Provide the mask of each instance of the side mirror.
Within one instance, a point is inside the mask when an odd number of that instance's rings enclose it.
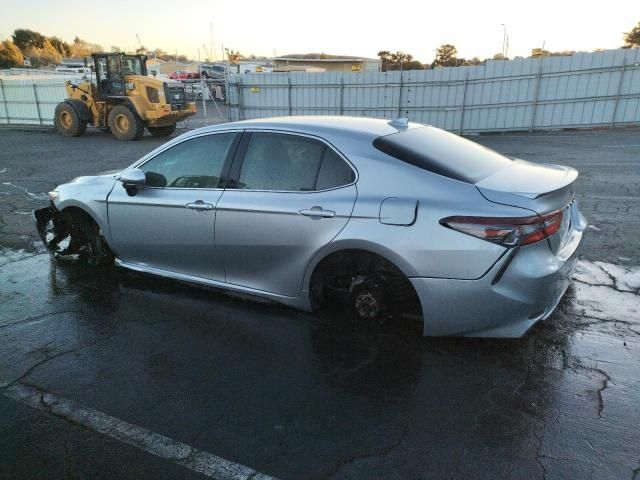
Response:
[[[137,168],[130,168],[123,171],[120,175],[118,179],[123,185],[129,196],[136,195],[138,187],[143,187],[146,183],[146,178],[145,173],[141,170]]]

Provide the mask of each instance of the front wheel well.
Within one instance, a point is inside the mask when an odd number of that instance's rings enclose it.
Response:
[[[310,303],[313,310],[321,309],[333,294],[337,293],[348,296],[359,284],[373,278],[376,282],[383,283],[386,290],[386,295],[393,304],[393,310],[398,313],[422,314],[419,298],[413,286],[406,276],[395,264],[379,254],[361,249],[344,249],[329,254],[316,265],[310,277],[309,289]]]
[[[70,242],[67,251],[69,254],[79,252],[83,252],[89,264],[95,266],[102,264],[107,264],[113,262],[113,255],[106,241],[102,235],[100,226],[96,220],[87,212],[80,207],[70,206],[61,210],[62,217],[67,225],[68,233],[70,236]]]

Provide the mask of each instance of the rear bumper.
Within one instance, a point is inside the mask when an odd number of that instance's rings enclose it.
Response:
[[[520,248],[513,256],[509,250],[480,280],[469,280],[429,278],[414,278],[410,279],[421,301],[424,321],[424,336],[443,336],[496,337],[513,338],[522,336],[538,321],[546,319],[552,314],[569,286],[582,245],[585,222],[581,222],[573,231],[571,237],[562,251],[554,254],[546,241]]]

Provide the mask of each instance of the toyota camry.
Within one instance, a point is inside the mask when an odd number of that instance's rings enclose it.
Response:
[[[431,126],[398,120],[318,116],[264,119],[236,122],[193,130],[169,141],[121,171],[77,178],[50,191],[51,206],[34,212],[41,238],[56,256],[75,255],[84,257],[92,265],[114,262],[120,267],[265,298],[311,312],[341,297],[357,316],[366,319],[393,318],[407,313],[421,316],[424,335],[518,337],[553,312],[570,283],[586,224],[574,197],[575,169],[509,158],[456,135]]]

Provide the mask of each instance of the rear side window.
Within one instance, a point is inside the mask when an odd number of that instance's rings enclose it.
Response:
[[[319,142],[303,137],[288,135],[268,133],[253,133],[251,137],[243,163],[239,180],[239,188],[254,190],[299,191],[313,190],[325,146]]]
[[[311,191],[333,188],[351,183],[354,179],[354,174],[350,167],[335,152],[320,141],[302,136],[268,132],[254,132],[251,136],[240,172],[238,188],[252,190],[283,191]]]
[[[411,129],[378,138],[373,142],[374,147],[383,152],[398,159],[428,171],[454,179],[470,183],[475,183],[510,165],[512,160],[490,149],[446,131],[432,127],[425,126]]]
[[[326,148],[322,164],[319,172],[316,186],[316,190],[321,190],[333,188],[349,184],[353,182],[355,178],[353,170],[347,165],[345,161],[341,158],[330,148]]]

